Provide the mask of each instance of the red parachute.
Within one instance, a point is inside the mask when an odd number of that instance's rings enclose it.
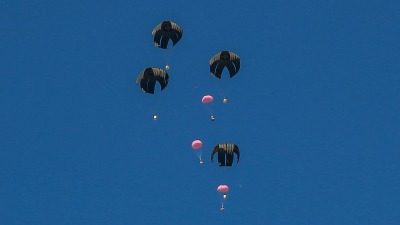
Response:
[[[213,96],[209,95],[205,95],[204,97],[203,95],[202,102],[203,104],[211,102],[214,100]]]
[[[195,151],[200,161],[200,164],[203,164],[204,163],[201,157],[202,157],[202,152],[201,148],[203,144],[202,144],[201,140],[194,140],[192,143],[192,147]]]
[[[217,191],[222,194],[221,202],[221,206],[220,210],[223,211],[224,209],[224,203],[227,198],[227,194],[229,191],[229,187],[226,185],[220,185],[217,187]]]

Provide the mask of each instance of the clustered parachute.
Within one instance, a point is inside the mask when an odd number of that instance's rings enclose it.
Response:
[[[165,71],[170,69],[170,67],[167,63],[165,70],[157,67],[147,67],[140,73],[136,80],[136,84],[139,84],[143,93],[153,95],[156,93],[157,86],[159,86],[162,93],[169,83],[169,74]],[[212,57],[209,62],[211,75],[221,80],[223,71],[226,67],[231,79],[240,71],[240,57],[231,51],[223,50]],[[153,37],[154,45],[158,48],[167,49],[169,41],[171,41],[174,47],[181,39],[183,34],[183,30],[177,23],[170,21],[163,21],[154,28],[151,33]],[[213,163],[215,153],[218,155],[218,167],[232,167],[236,153],[236,163],[238,163],[240,158],[240,151],[238,146],[233,143],[222,143],[215,145],[211,152],[211,163]],[[198,156],[200,164],[204,164],[202,157],[203,142],[198,139],[192,141],[191,147]],[[224,210],[224,203],[227,198],[227,194],[229,191],[229,186],[226,184],[222,184],[217,187],[217,192],[221,193],[221,211]],[[201,103],[208,105],[215,100],[212,95],[203,95]],[[154,114],[152,119],[157,120],[158,118],[157,114]],[[227,98],[225,96],[222,103],[227,104]],[[211,114],[211,121],[215,120],[214,114]]]
[[[169,74],[165,71],[170,69],[169,64],[165,65],[165,70],[160,68],[154,67],[149,67],[144,69],[139,75],[136,80],[136,84],[140,84],[141,89],[143,93],[148,94],[154,94],[158,83],[162,92],[167,86],[169,82]],[[154,37],[154,43],[156,47],[163,49],[167,49],[169,40],[171,40],[174,47],[182,37],[183,33],[183,29],[176,23],[171,21],[163,21],[154,28],[152,32],[152,36]],[[153,116],[154,121],[158,120],[158,115],[154,111]]]

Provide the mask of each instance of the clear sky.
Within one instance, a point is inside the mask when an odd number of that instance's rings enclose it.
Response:
[[[102,1],[1,0],[0,5],[0,223],[6,225],[207,225],[216,224],[243,225],[348,225],[369,224],[400,225],[400,43],[400,2],[395,0],[373,1],[369,0],[239,1],[160,1]],[[164,91],[152,96],[143,94],[135,83],[136,78],[145,67],[164,67],[167,61],[170,66],[170,83]],[[221,81],[209,74],[209,59],[220,50],[231,50],[241,57],[241,68],[236,77],[229,79],[225,70]],[[154,47],[151,30],[163,20],[173,20],[185,30],[181,42],[165,51]],[[211,150],[217,143],[237,143],[242,153],[240,162],[229,168],[220,168],[209,161]],[[229,184],[230,190],[224,212],[219,211],[220,201],[216,188],[220,184]],[[202,139],[205,164],[201,166],[190,144],[195,139]],[[201,97],[206,94],[214,95],[216,101],[207,105],[201,105]],[[159,115],[158,121],[152,121],[153,112]],[[228,104],[221,104],[224,96],[228,97]],[[211,112],[217,119],[213,122],[209,121]]]

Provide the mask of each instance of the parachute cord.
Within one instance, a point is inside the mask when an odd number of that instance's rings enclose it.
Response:
[[[198,154],[200,162],[202,161],[202,151],[201,148],[198,152],[200,153]]]
[[[169,67],[169,60],[168,53],[168,49],[165,49],[163,54],[164,56],[165,67],[166,69],[168,65]]]
[[[161,93],[160,88],[158,84],[157,83],[155,89],[155,94],[146,94],[146,96],[145,96],[148,100],[151,112],[152,118],[155,114],[159,120],[160,118],[160,113],[162,110],[162,104],[165,100],[167,98],[165,95],[165,93]]]
[[[173,48],[173,46],[169,46],[169,48],[165,49],[164,54],[165,69],[168,70],[170,69],[170,64],[173,53],[174,46]]]
[[[211,105],[214,103],[210,102],[212,103],[200,103],[204,105],[204,107],[208,113],[209,115],[209,119],[211,116],[215,116],[213,112],[215,110],[212,110]]]
[[[195,150],[196,154],[201,162],[202,160],[202,149],[197,149],[199,150]]]
[[[229,98],[228,94],[232,93],[231,88],[232,90],[232,80],[229,80],[232,78],[229,78],[225,77],[230,75],[228,74],[224,74],[221,79],[220,79],[213,77],[214,80],[213,81],[214,90],[218,91],[217,92],[218,97],[214,100],[219,104],[220,103],[227,103],[222,101],[226,98],[228,103]],[[212,74],[211,76],[213,76]]]
[[[224,209],[225,201],[227,200],[222,197],[227,193],[218,193],[221,195],[219,195],[221,207],[221,211],[222,210]]]
[[[220,84],[218,84],[215,82],[213,82],[214,90],[216,90],[219,97],[225,97],[224,94],[226,94],[226,90],[225,92],[222,87],[224,86]],[[212,79],[216,79],[218,78],[214,78]],[[211,76],[213,76],[212,74]]]

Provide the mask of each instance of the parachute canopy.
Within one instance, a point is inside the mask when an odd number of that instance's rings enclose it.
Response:
[[[192,148],[194,149],[198,149],[202,147],[202,142],[199,140],[194,140],[192,143]]]
[[[159,24],[154,28],[152,32],[152,36],[154,36],[154,42],[155,46],[160,48],[165,49],[167,48],[168,42],[171,39],[174,45],[181,39],[183,32],[179,25],[171,21],[163,21],[163,22]]]
[[[151,94],[154,94],[155,84],[156,86],[156,80],[161,86],[161,92],[168,84],[169,76],[167,72],[162,69],[158,68],[145,68],[140,74],[137,78],[136,81],[137,85],[140,81],[140,86],[143,92]]]
[[[210,72],[216,77],[220,79],[221,79],[222,72],[225,67],[227,67],[230,74],[230,78],[237,74],[240,68],[240,57],[234,53],[230,51],[222,51],[218,53],[215,56],[210,59]]]
[[[221,193],[225,193],[229,192],[229,187],[226,185],[220,185],[217,187],[217,191]]]
[[[209,95],[205,95],[202,99],[202,103],[208,103],[213,101],[213,96]]]
[[[240,154],[240,152],[238,146],[235,144],[226,143],[222,144],[219,144],[215,146],[212,152],[211,157],[211,162],[213,162],[213,160],[214,154],[218,152],[218,160],[219,166],[232,166],[233,161],[234,157],[234,153],[236,153],[237,157],[237,162],[239,162]]]

